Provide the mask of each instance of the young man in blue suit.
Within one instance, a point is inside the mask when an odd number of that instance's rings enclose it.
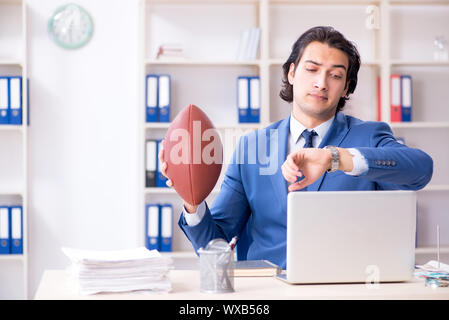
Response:
[[[205,247],[212,238],[223,238],[229,240],[235,236],[242,236],[245,243],[239,242],[238,247],[246,246],[243,253],[238,250],[239,259],[266,259],[286,268],[286,249],[287,193],[295,191],[362,190],[420,190],[430,181],[433,170],[433,160],[421,150],[410,148],[396,141],[389,126],[382,122],[365,122],[340,112],[349,96],[356,88],[358,71],[360,67],[360,57],[356,47],[339,32],[330,27],[316,27],[307,31],[297,40],[287,61],[283,66],[284,73],[283,86],[280,95],[282,99],[292,103],[292,112],[289,117],[241,138],[229,165],[220,191],[211,207],[204,202],[197,207],[186,203],[178,223],[195,248]],[[254,162],[254,155],[260,156]]]

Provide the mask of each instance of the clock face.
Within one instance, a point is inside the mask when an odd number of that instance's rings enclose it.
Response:
[[[87,43],[92,36],[93,30],[93,21],[89,14],[81,7],[75,4],[67,4],[57,9],[49,21],[48,28],[50,35],[54,42],[66,49],[75,49],[80,47]]]

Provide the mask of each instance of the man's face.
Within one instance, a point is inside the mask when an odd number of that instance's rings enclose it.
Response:
[[[293,86],[293,106],[295,115],[302,116],[306,116],[321,120],[328,120],[334,115],[340,98],[345,96],[347,90],[346,81],[348,66],[348,59],[346,54],[342,51],[338,49],[332,48],[325,44],[316,41],[310,43],[305,49],[296,69],[294,63],[291,64],[288,76],[289,83]]]

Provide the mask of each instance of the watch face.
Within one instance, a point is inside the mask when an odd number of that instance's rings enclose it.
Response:
[[[67,4],[57,9],[49,21],[48,28],[50,35],[54,42],[64,48],[71,49],[79,48],[88,42],[92,36],[93,30],[93,21],[89,14],[81,7],[75,4]]]

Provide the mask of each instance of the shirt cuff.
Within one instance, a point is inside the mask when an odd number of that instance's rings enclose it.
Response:
[[[363,174],[368,171],[368,164],[365,158],[360,152],[358,149],[354,148],[348,148],[347,150],[350,152],[353,157],[353,170],[349,172],[345,172],[345,174],[353,176],[359,176]]]
[[[202,219],[204,216],[206,210],[205,201],[203,201],[198,205],[197,210],[195,213],[188,213],[183,205],[183,210],[184,218],[187,224],[187,225],[192,227],[200,223]]]

